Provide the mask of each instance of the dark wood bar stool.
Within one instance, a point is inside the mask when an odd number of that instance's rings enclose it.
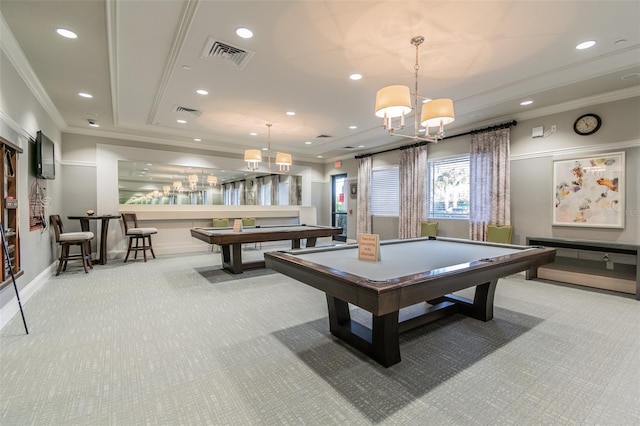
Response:
[[[152,227],[144,228],[139,227],[137,217],[135,213],[122,213],[122,218],[124,225],[125,235],[129,237],[128,250],[124,262],[127,262],[129,256],[132,251],[135,252],[134,259],[137,259],[138,251],[142,251],[145,263],[147,260],[146,252],[149,250],[154,259],[155,256],[152,245],[151,236],[152,235],[157,233],[157,229]]]
[[[93,232],[71,232],[65,233],[62,221],[59,215],[51,215],[50,220],[55,232],[56,242],[60,244],[61,250],[56,276],[58,276],[61,272],[66,270],[68,260],[82,260],[85,273],[88,273],[88,269],[94,267],[90,255],[90,249],[89,245],[94,236]],[[74,245],[80,246],[80,254],[70,254],[70,247]]]

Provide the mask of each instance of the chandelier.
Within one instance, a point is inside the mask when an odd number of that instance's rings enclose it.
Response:
[[[261,151],[256,149],[247,149],[244,153],[244,159],[247,163],[247,168],[250,170],[255,171],[259,168],[259,164],[262,160]],[[289,169],[292,164],[292,157],[290,154],[277,152],[275,161],[278,166],[281,172],[289,171]],[[269,173],[271,170],[271,137],[270,132],[272,124],[268,123],[266,125],[268,129],[268,145],[267,152]]]
[[[418,94],[419,47],[424,41],[424,37],[416,36],[411,39],[411,43],[415,46],[416,51],[414,68],[415,74],[415,92],[411,93],[409,87],[401,85],[394,85],[385,87],[376,92],[375,115],[383,119],[383,126],[390,134],[412,139],[416,141],[436,142],[444,137],[444,126],[453,122],[455,118],[452,100],[447,98],[435,99],[424,98]],[[414,135],[395,133],[399,129],[403,129],[405,125],[405,115],[414,110]],[[418,115],[418,98],[423,99],[423,103],[420,115]],[[419,124],[426,128],[424,136],[419,136]],[[400,118],[399,127],[395,129],[393,119]],[[437,127],[436,133],[432,135],[428,132],[431,127]]]
[[[209,175],[206,180],[209,185],[210,186],[214,186],[216,185],[218,181],[217,177],[213,175]]]
[[[191,190],[194,191],[196,190],[198,182],[198,175],[196,174],[189,174],[187,178]]]

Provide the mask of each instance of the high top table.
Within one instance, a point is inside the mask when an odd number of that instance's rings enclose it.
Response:
[[[73,220],[79,220],[81,225],[82,232],[90,232],[89,221],[92,220],[101,220],[101,225],[99,255],[98,263],[103,265],[107,263],[107,240],[109,220],[120,218],[120,215],[84,215],[80,216],[68,216],[68,219]]]

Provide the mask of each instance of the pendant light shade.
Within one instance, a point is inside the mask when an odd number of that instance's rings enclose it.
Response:
[[[376,116],[382,118],[393,118],[402,116],[408,114],[411,110],[411,96],[409,87],[401,85],[393,85],[382,88],[376,93],[375,114]]]
[[[442,98],[440,99],[435,99],[423,104],[421,114],[421,125],[425,127],[438,127],[452,123],[455,119],[453,101],[450,99]]]
[[[279,164],[279,170],[282,171],[289,171],[289,169],[292,164],[292,158],[291,154],[278,152],[276,155],[276,159],[275,161],[278,166]]]
[[[253,170],[258,170],[258,165],[262,160],[261,151],[256,149],[249,149],[244,152],[244,159],[247,163],[248,169]]]

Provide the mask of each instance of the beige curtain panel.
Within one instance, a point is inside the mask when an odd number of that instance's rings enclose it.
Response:
[[[510,225],[510,128],[472,135],[470,158],[470,239],[486,241],[486,228],[488,224],[503,225]]]

